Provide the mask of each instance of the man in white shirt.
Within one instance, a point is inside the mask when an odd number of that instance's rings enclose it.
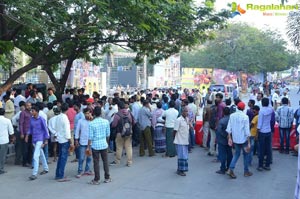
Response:
[[[262,108],[262,101],[261,101],[263,97],[263,93],[259,92],[260,93],[257,93],[255,105],[260,106],[258,107]]]
[[[19,106],[18,104],[19,110],[13,117],[12,120],[12,124],[14,128],[15,134],[14,132],[15,138],[15,165],[21,165],[22,161],[22,150],[21,137],[19,125],[20,115],[23,110],[25,110],[25,103],[24,101],[20,101]]]
[[[20,108],[19,105],[20,101],[22,101],[26,102],[26,98],[25,97],[21,95],[21,91],[22,93],[21,89],[17,89],[16,92],[17,96],[15,97],[14,102],[15,111],[16,113],[19,112]]]
[[[176,151],[174,143],[173,144],[174,139],[173,132],[175,124],[175,122],[177,118],[179,113],[178,112],[174,107],[175,107],[175,103],[172,99],[169,103],[169,109],[165,111],[162,115],[163,118],[165,118],[166,136],[166,156],[171,157],[175,157],[176,153]]]
[[[56,125],[56,121],[58,117],[58,116],[61,112],[61,108],[58,106],[57,106],[53,108],[54,115],[53,117],[49,119],[48,124],[48,128],[51,135],[50,134],[52,146],[53,158],[53,162],[56,162],[57,160],[57,136]]]
[[[277,107],[281,106],[280,105],[281,100],[279,94],[279,90],[278,89],[276,90],[275,91],[272,96],[273,105],[275,112],[277,108]]]
[[[0,175],[6,173],[6,172],[4,169],[4,165],[8,148],[9,139],[9,135],[13,135],[14,133],[13,127],[11,121],[8,119],[4,117],[5,111],[3,108],[0,108],[0,124],[1,128],[0,133]]]
[[[188,96],[188,105],[187,105],[189,110],[190,111],[194,114],[191,115],[189,111],[189,114],[188,113],[189,120],[191,124],[191,128],[189,128],[189,132],[190,136],[189,138],[190,142],[189,147],[189,152],[191,152],[191,149],[194,148],[195,142],[194,126],[195,124],[197,114],[199,106],[197,107],[195,103],[194,102],[194,98],[192,96]]]
[[[186,176],[186,172],[188,171],[188,155],[189,135],[189,131],[190,125],[188,117],[188,108],[184,107],[182,111],[182,115],[178,118],[176,119],[174,129],[175,136],[174,143],[176,146],[178,158],[177,169],[177,174],[181,176]]]
[[[231,146],[234,144],[235,148],[235,153],[233,158],[230,164],[230,168],[229,169],[228,174],[231,178],[235,179],[236,177],[233,171],[238,160],[240,155],[241,151],[243,151],[244,167],[244,176],[247,177],[254,175],[249,171],[248,166],[248,158],[250,150],[250,135],[249,120],[248,116],[242,111],[245,109],[245,103],[241,102],[240,101],[237,105],[238,110],[236,110],[236,112],[231,114],[230,117],[226,130],[228,134],[228,145]]]
[[[68,118],[66,114],[69,108],[69,106],[67,103],[63,103],[61,107],[62,114],[58,115],[56,122],[55,129],[57,133],[57,138],[59,145],[59,154],[56,171],[55,179],[59,182],[63,182],[70,181],[64,176],[64,172],[68,157],[69,148],[72,149],[75,147],[71,144],[71,132],[70,123]]]

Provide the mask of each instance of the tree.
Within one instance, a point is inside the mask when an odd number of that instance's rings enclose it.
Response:
[[[42,65],[56,88],[60,93],[64,89],[73,61],[77,58],[84,58],[89,59],[91,54],[96,55],[105,51],[108,45],[113,44],[132,50],[137,53],[136,62],[141,62],[145,54],[152,64],[179,51],[184,46],[189,47],[213,37],[210,30],[224,27],[225,21],[229,14],[226,10],[216,14],[212,6],[214,0],[208,1],[199,7],[195,7],[192,0],[176,1],[154,1],[142,0],[138,1],[132,0],[127,1],[91,0],[38,1],[32,0],[21,1],[9,0],[0,0],[0,49],[0,53],[5,54],[11,45],[20,49],[31,57],[31,63],[16,71],[1,88],[7,89],[22,73]],[[57,81],[53,74],[53,67],[63,60],[67,60],[67,67],[61,79]]]
[[[290,15],[288,16],[287,25],[287,36],[288,36],[290,40],[297,49],[300,49],[300,12],[299,10],[297,11],[290,12]]]
[[[269,72],[285,70],[297,63],[293,53],[288,51],[286,48],[286,42],[275,32],[269,30],[265,31],[261,31],[255,28],[245,24],[231,24],[228,29],[217,31],[215,40],[207,42],[203,48],[192,53],[191,59],[187,53],[183,54],[182,60],[185,65],[183,66],[195,67],[218,68],[233,71],[240,71],[252,73],[259,72]],[[189,59],[194,61],[191,66],[188,61]]]

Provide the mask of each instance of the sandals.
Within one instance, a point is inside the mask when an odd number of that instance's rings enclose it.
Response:
[[[48,173],[49,172],[45,170],[41,172],[40,175],[43,175]]]
[[[33,175],[29,177],[29,180],[33,180],[32,181],[37,179],[37,176],[35,175]]]
[[[110,178],[107,179],[106,180],[105,178],[104,183],[108,183],[112,182],[112,179]]]
[[[57,179],[57,182],[67,182],[72,180],[65,178],[61,178],[63,179]]]
[[[90,176],[94,175],[93,172],[89,171],[85,172],[81,175],[86,176]]]
[[[88,182],[88,184],[93,185],[99,185],[101,183],[99,181],[91,180],[92,181]]]
[[[186,174],[185,173],[181,171],[177,171],[176,174],[182,176],[186,176]]]

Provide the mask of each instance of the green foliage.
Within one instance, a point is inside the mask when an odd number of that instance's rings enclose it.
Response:
[[[23,1],[8,0],[6,4],[7,15],[6,18],[9,30],[18,25],[22,25],[22,28],[15,37],[15,44],[30,56],[34,56],[42,52],[53,41],[58,40],[52,48],[47,54],[47,59],[58,59],[57,54],[64,58],[69,56],[71,51],[78,48],[84,51],[90,51],[114,43],[125,46],[137,52],[137,61],[140,61],[145,54],[152,62],[156,62],[177,52],[184,46],[190,47],[213,36],[205,30],[222,27],[228,13],[224,11],[220,13],[214,13],[213,8],[213,1],[206,1],[206,3],[198,8],[196,8],[191,0],[179,1],[150,1],[146,0],[138,1],[123,1],[95,0],[38,1],[29,0]],[[16,20],[11,17],[16,15]]]
[[[12,66],[13,62],[13,58],[11,54],[9,53],[5,54],[0,55],[0,68],[4,70],[5,71],[9,71],[9,68]]]
[[[253,73],[258,72],[268,72],[285,70],[296,64],[299,64],[292,53],[286,50],[286,42],[276,32],[268,30],[266,31],[261,31],[245,24],[232,24],[227,29],[216,32],[216,39],[205,44],[203,48],[191,53],[187,52],[181,54],[184,67],[200,67],[219,68],[231,71],[241,71]]]
[[[297,49],[300,49],[300,22],[299,24],[300,18],[300,11],[298,10],[296,11],[292,11],[288,17],[287,24],[287,35],[290,40]]]
[[[30,67],[41,65],[48,67],[67,59],[70,60],[78,58],[90,59],[104,52],[108,52],[112,44],[137,52],[136,63],[141,62],[145,54],[150,63],[155,63],[162,59],[166,58],[175,53],[179,52],[182,47],[191,47],[214,37],[211,30],[226,27],[226,20],[229,15],[229,11],[222,11],[219,13],[214,12],[214,0],[207,1],[197,8],[193,3],[193,0],[182,0],[176,1],[170,0],[164,1],[134,0],[122,1],[100,0],[66,0],[62,1],[34,0],[19,1],[13,0],[0,1],[0,42],[9,42],[13,41],[14,46],[20,49],[32,58]],[[0,43],[0,53],[5,50]],[[10,47],[6,43],[4,47]],[[22,72],[26,72],[24,68]]]

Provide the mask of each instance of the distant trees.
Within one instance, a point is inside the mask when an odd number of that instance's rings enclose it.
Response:
[[[299,65],[299,59],[297,59],[298,55],[294,52],[289,51],[286,47],[287,43],[276,32],[268,30],[267,31],[263,31],[245,24],[231,24],[227,29],[221,30],[216,32],[216,39],[209,41],[201,48],[191,52],[184,52],[181,54],[183,67],[193,67],[218,68],[233,71],[240,71],[252,73],[259,72],[269,72],[285,70],[294,66]]]

